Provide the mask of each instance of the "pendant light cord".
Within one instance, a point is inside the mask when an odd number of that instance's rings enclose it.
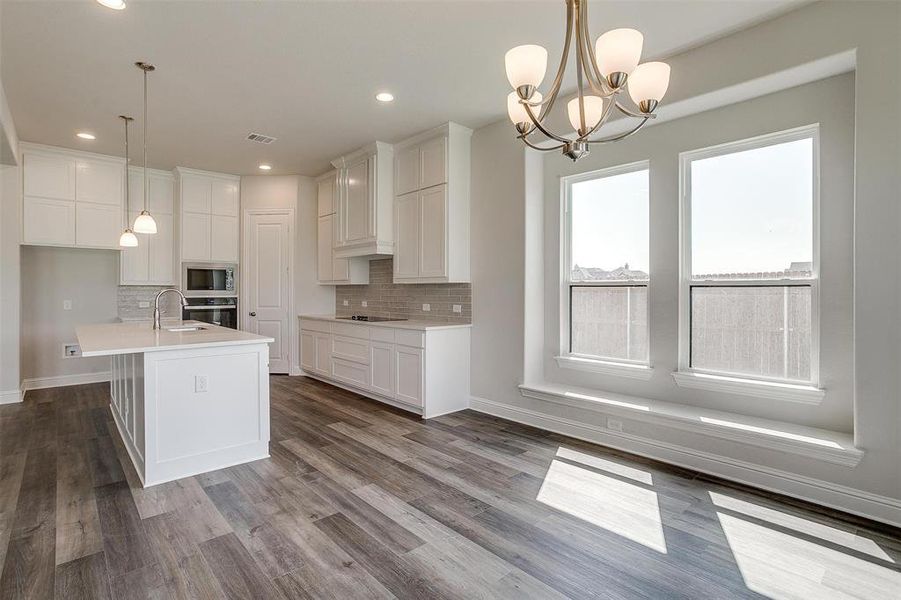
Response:
[[[128,129],[129,121],[133,120],[132,118],[124,115],[120,115],[124,122],[125,130],[125,193],[124,215],[125,219],[126,229],[130,229],[128,215],[128,210],[130,201],[128,175],[129,177],[129,138]]]
[[[149,184],[147,177],[147,70],[142,68],[144,79],[143,102],[144,113],[143,126],[143,200],[142,207],[144,213],[147,209],[147,200]]]

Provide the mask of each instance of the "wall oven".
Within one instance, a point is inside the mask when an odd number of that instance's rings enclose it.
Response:
[[[184,307],[182,316],[183,320],[190,320],[208,323],[234,329],[238,329],[238,313],[237,309],[238,299],[234,297],[187,297],[188,306]]]
[[[237,296],[237,266],[233,264],[185,263],[183,267],[182,290],[187,297],[226,297]]]

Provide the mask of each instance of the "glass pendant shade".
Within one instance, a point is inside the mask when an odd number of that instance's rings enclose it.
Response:
[[[137,233],[148,234],[157,234],[157,225],[150,213],[145,210],[141,212],[135,220],[133,227],[133,231]]]
[[[138,246],[138,240],[136,236],[131,229],[126,229],[121,235],[119,239],[119,246],[125,248]]]
[[[97,0],[98,3],[106,7],[117,10],[122,10],[126,8],[126,4],[125,0]]]
[[[546,49],[537,45],[523,45],[512,48],[505,54],[505,64],[508,81],[514,89],[527,85],[538,87],[544,79],[546,71],[548,54]]]
[[[596,55],[597,65],[602,75],[606,77],[612,73],[620,72],[630,74],[634,71],[640,60],[643,43],[643,36],[638,30],[624,28],[609,31],[600,36],[596,42]]]
[[[604,109],[604,103],[602,97],[590,95],[591,96],[583,96],[583,102],[585,114],[585,132],[589,131],[599,122],[603,115]],[[580,116],[579,101],[578,97],[571,99],[567,104],[567,112],[570,122],[574,129],[578,132],[582,129]]]
[[[528,115],[525,106],[519,102],[519,97],[517,92],[511,92],[507,98],[507,106],[508,116],[514,124],[525,123],[531,124],[532,122]],[[534,103],[542,102],[542,94],[536,91],[532,96],[530,101]],[[539,116],[541,106],[533,106],[532,111],[536,118]]]
[[[628,91],[633,101],[637,104],[650,100],[659,102],[664,96],[668,88],[670,76],[670,67],[664,62],[648,62],[640,65],[633,72],[628,80]]]

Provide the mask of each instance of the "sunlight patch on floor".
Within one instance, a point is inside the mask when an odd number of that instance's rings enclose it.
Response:
[[[547,505],[662,553],[667,551],[665,542],[657,495],[654,491],[562,461],[553,459],[537,496],[537,500]]]
[[[569,448],[559,447],[556,454],[560,458],[605,471],[649,485],[653,485],[652,475],[648,472],[574,450]]]
[[[716,506],[753,517],[761,520],[806,534],[871,556],[880,559],[894,563],[890,556],[873,540],[814,521],[714,492],[709,492],[711,499]]]
[[[901,573],[856,557],[722,512],[717,512],[719,521],[745,582],[748,588],[775,600],[806,598],[821,600],[836,598],[888,599],[901,597]]]

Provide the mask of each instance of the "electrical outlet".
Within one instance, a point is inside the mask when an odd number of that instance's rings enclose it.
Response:
[[[368,307],[368,302],[365,300],[363,300],[361,304],[362,307],[364,308]]]
[[[81,354],[80,346],[76,343],[68,343],[62,345],[63,354],[62,352],[63,358],[68,358],[79,357]]]
[[[63,300],[63,310],[67,311],[72,310],[72,301],[68,299],[64,299],[66,300]]]
[[[423,304],[422,305],[422,311],[426,312],[430,312],[430,304],[426,303],[425,303]]]
[[[208,391],[208,377],[205,375],[195,375],[195,393],[202,393]]]
[[[150,306],[150,302],[148,301],[140,301],[138,306],[140,307],[138,308],[149,308]]]
[[[607,428],[612,431],[623,432],[623,422],[620,420],[611,418],[607,418]]]
[[[343,300],[342,305],[345,306],[349,306],[349,301],[347,300]]]
[[[462,313],[462,305],[458,304],[453,304],[452,307],[452,311],[455,313]]]

